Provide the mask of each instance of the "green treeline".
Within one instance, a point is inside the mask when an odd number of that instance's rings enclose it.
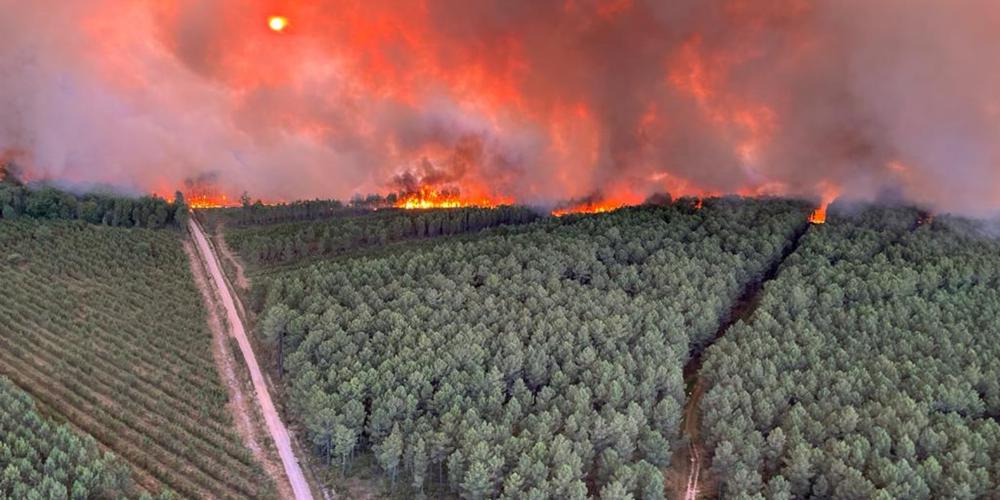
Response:
[[[226,207],[209,209],[204,212],[210,220],[220,220],[233,227],[306,221],[337,216],[360,215],[372,209],[363,207],[346,206],[340,201],[335,199],[325,200],[304,200],[274,205],[265,205],[258,201],[252,204],[245,196],[243,206],[237,207]]]
[[[993,498],[1000,489],[1000,268],[1000,242],[967,230],[970,222],[944,218],[920,224],[916,211],[884,209],[831,218],[828,223],[809,232],[797,253],[788,258],[777,279],[766,286],[761,305],[749,324],[738,324],[710,350],[702,371],[711,386],[701,403],[706,440],[714,452],[713,473],[722,483],[722,497],[813,498]]]
[[[183,225],[187,216],[187,207],[180,192],[172,203],[161,198],[147,196],[135,198],[106,194],[89,194],[77,195],[51,187],[31,188],[23,185],[11,178],[6,178],[0,185],[0,219],[13,219],[23,216],[42,219],[79,219],[89,223],[120,227],[128,227],[159,228]]]
[[[24,499],[93,498],[116,498],[131,488],[130,472],[127,466],[111,453],[101,453],[93,437],[76,435],[67,425],[56,425],[39,415],[32,400],[7,379],[0,375],[0,497]]]
[[[605,498],[663,498],[663,472],[675,445],[685,396],[682,369],[692,350],[709,339],[746,283],[761,276],[805,221],[808,207],[795,201],[714,199],[698,211],[688,204],[625,209],[597,216],[545,219],[520,231],[416,249],[386,257],[331,261],[282,274],[265,284],[267,300],[257,333],[278,345],[278,362],[284,365],[288,405],[305,425],[306,436],[321,459],[337,471],[349,471],[357,453],[371,453],[393,489],[450,491],[467,498],[581,498],[598,494]]]
[[[305,221],[333,217],[340,217],[365,214],[374,210],[394,209],[399,198],[407,193],[400,192],[386,195],[370,194],[366,196],[356,195],[346,203],[336,199],[298,200],[286,203],[264,204],[260,199],[252,203],[248,192],[241,195],[241,206],[213,208],[205,211],[206,217],[213,222],[221,221],[232,227]]]
[[[536,211],[523,207],[505,207],[492,209],[476,208],[425,210],[383,209],[375,211],[367,209],[360,213],[350,208],[350,215],[332,217],[316,221],[235,228],[226,232],[227,242],[244,257],[257,264],[273,264],[290,262],[305,257],[338,254],[352,249],[410,239],[460,234],[503,225],[521,224],[537,220],[540,216]]]

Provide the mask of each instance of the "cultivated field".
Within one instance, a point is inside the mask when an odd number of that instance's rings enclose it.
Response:
[[[92,437],[78,434],[67,425],[56,425],[38,413],[31,398],[4,377],[0,376],[0,467],[0,498],[68,498],[110,498],[134,491],[130,478],[130,469],[118,457],[101,451]]]
[[[227,407],[227,393],[213,363],[211,339],[201,295],[194,285],[178,231],[111,228],[78,221],[44,221],[22,218],[0,222],[0,280],[5,290],[0,303],[0,371],[35,397],[41,410],[84,431],[128,462],[140,489],[154,493],[168,488],[185,497],[216,498],[271,497],[275,489],[235,433]]]

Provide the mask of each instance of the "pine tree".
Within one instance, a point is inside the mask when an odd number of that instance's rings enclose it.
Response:
[[[475,500],[479,500],[491,497],[494,491],[492,482],[492,478],[485,464],[481,462],[474,462],[469,467],[465,474],[462,484],[463,497]]]
[[[395,424],[390,434],[378,447],[376,454],[378,462],[382,468],[388,475],[390,479],[390,484],[394,487],[403,449],[402,434],[397,423]]]
[[[422,492],[423,490],[428,463],[428,457],[424,440],[422,437],[418,437],[415,443],[411,446],[410,455],[410,459],[412,478],[412,485],[415,490]]]
[[[356,431],[341,424],[337,424],[334,428],[333,436],[334,446],[334,454],[340,458],[342,474],[346,474],[348,464],[350,459],[353,455],[357,439]]]

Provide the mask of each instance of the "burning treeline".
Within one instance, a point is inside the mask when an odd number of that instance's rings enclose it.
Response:
[[[681,196],[784,194],[826,201],[830,191],[868,199],[888,190],[934,209],[986,213],[1000,207],[1000,66],[983,63],[1000,55],[1000,5],[993,1],[941,2],[930,0],[841,1],[771,0],[579,0],[393,1],[167,0],[152,2],[93,1],[85,2],[0,0],[3,6],[0,95],[5,111],[0,118],[0,150],[23,150],[23,162],[39,177],[120,184],[149,191],[212,171],[230,201],[244,191],[272,199],[347,198],[356,193],[408,191],[410,205],[523,203],[554,206],[604,193],[589,209],[637,203],[656,191]]]

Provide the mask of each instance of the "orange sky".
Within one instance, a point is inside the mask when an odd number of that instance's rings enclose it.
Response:
[[[804,0],[745,1],[533,0],[460,1],[94,0],[2,1],[1,94],[0,151],[21,151],[19,160],[37,175],[79,183],[109,183],[137,190],[167,192],[193,177],[209,178],[234,200],[243,190],[264,198],[348,197],[353,194],[423,188],[458,189],[463,196],[555,205],[566,200],[599,199],[636,203],[655,191],[682,194],[788,194],[822,200],[832,191],[863,197],[900,196],[943,210],[982,212],[1000,207],[1000,169],[996,164],[1000,134],[1000,70],[982,62],[1000,54],[1000,6],[983,0],[961,7],[925,0],[809,2]],[[273,15],[289,22],[277,32],[268,23]]]

